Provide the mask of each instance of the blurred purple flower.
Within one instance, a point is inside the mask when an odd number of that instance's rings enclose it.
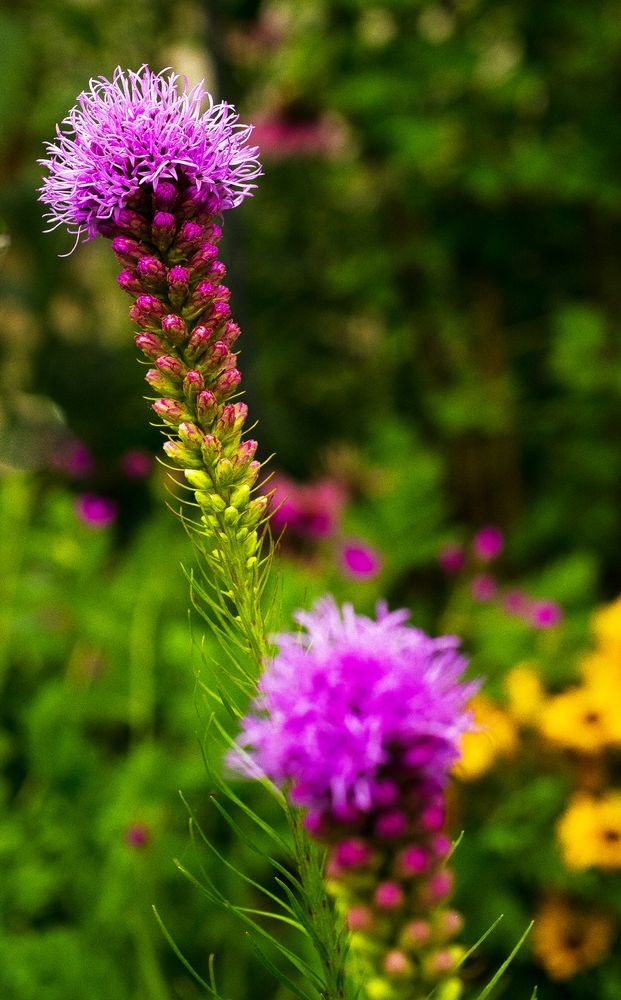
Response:
[[[494,598],[497,592],[497,584],[495,578],[488,574],[480,574],[472,578],[470,585],[470,592],[474,600],[482,603],[490,601]]]
[[[438,555],[438,562],[443,571],[449,574],[457,574],[463,568],[465,561],[465,555],[463,547],[456,543],[447,543],[440,551]]]
[[[518,589],[512,589],[505,593],[502,600],[503,607],[507,614],[519,617],[528,617],[530,613],[532,602],[531,598],[525,591]]]
[[[500,553],[503,547],[503,535],[499,528],[489,525],[484,527],[475,534],[473,541],[473,550],[476,557],[483,562],[493,561]]]
[[[129,846],[137,848],[145,846],[148,841],[150,836],[150,832],[147,826],[142,823],[133,823],[128,826],[125,832],[125,841]]]
[[[381,556],[377,550],[361,541],[351,540],[344,544],[341,550],[341,563],[343,570],[347,576],[360,580],[369,580],[377,576],[381,569]]]
[[[148,476],[153,466],[153,457],[148,451],[141,449],[133,449],[124,453],[121,459],[121,467],[124,474],[130,478],[140,479]]]
[[[269,481],[268,488],[272,493],[270,503],[274,511],[271,520],[273,530],[279,532],[285,527],[300,535],[318,539],[332,535],[337,527],[346,498],[345,488],[337,480],[325,479],[302,485],[295,482],[282,474],[277,474]]]
[[[40,190],[40,199],[50,208],[46,216],[52,228],[65,225],[71,233],[91,239],[97,234],[101,222],[116,221],[122,208],[146,184],[156,189],[163,180],[179,181],[182,176],[193,192],[215,196],[218,211],[238,205],[256,187],[252,182],[262,173],[255,148],[246,145],[253,127],[239,124],[234,108],[226,103],[215,104],[201,83],[189,89],[187,80],[180,86],[178,75],[167,71],[157,74],[144,65],[136,73],[117,66],[111,81],[103,77],[90,81],[90,89],[79,96],[77,104],[57,128],[55,141],[45,145],[49,158],[40,162],[50,171]],[[200,110],[206,100],[206,111]]]
[[[76,440],[62,447],[54,456],[52,460],[54,466],[65,471],[75,478],[85,478],[93,472],[95,467],[95,462],[91,452],[83,442]]]
[[[110,499],[93,494],[82,494],[76,498],[75,505],[75,509],[78,516],[85,524],[94,527],[104,527],[108,526],[114,522],[118,513],[118,506],[116,502]]]
[[[542,600],[533,602],[530,609],[530,622],[533,627],[539,629],[546,629],[554,627],[560,624],[563,619],[563,611],[559,604],[550,600]]]
[[[266,117],[255,119],[253,140],[257,142],[264,155],[276,160],[294,157],[325,156],[334,156],[344,151],[347,147],[347,134],[344,125],[336,119],[323,118],[301,121],[279,116]]]
[[[246,750],[233,751],[228,760],[236,769],[252,776],[263,773],[279,785],[292,781],[292,796],[298,804],[330,812],[344,820],[387,801],[386,768],[392,765],[398,773],[410,770],[429,785],[430,795],[444,786],[451,766],[458,757],[460,736],[470,728],[471,716],[465,705],[477,685],[459,682],[467,661],[458,653],[458,640],[452,636],[433,639],[405,623],[409,612],[402,610],[389,613],[383,604],[377,607],[377,621],[357,614],[349,604],[340,609],[331,597],[324,597],[310,613],[297,612],[296,620],[306,631],[275,636],[280,652],[267,664],[258,686],[259,693],[244,721],[238,744]]]

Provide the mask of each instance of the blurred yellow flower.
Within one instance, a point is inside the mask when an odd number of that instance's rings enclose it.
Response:
[[[509,701],[509,709],[512,716],[522,725],[527,725],[534,722],[538,715],[544,700],[544,691],[539,677],[533,665],[528,663],[521,663],[511,670],[505,678],[505,687]]]
[[[518,741],[516,727],[509,714],[484,695],[477,695],[470,704],[478,731],[465,733],[462,739],[462,755],[454,771],[455,775],[464,780],[476,780],[489,769],[500,755],[510,755],[516,750]]]
[[[606,691],[586,685],[572,688],[550,698],[541,708],[539,718],[539,728],[546,738],[565,747],[589,754],[599,753],[608,746],[621,741],[621,717],[614,702],[606,695]]]
[[[580,667],[582,676],[586,684],[593,689],[600,691],[606,698],[610,698],[621,711],[621,647],[618,653],[613,650],[597,650],[587,654],[581,660]]]
[[[533,949],[536,957],[550,978],[556,980],[567,980],[575,974],[600,962],[610,949],[614,933],[614,925],[608,917],[600,913],[578,909],[561,898],[551,898],[542,904],[536,916],[533,931]]]
[[[574,869],[586,869],[592,867],[611,869],[621,868],[621,792],[610,792],[598,799],[581,793],[574,796],[570,801],[567,809],[558,821],[557,832],[564,861],[567,867]]]
[[[591,628],[600,646],[609,653],[615,651],[621,658],[621,596],[614,601],[600,608],[593,613],[591,620]]]

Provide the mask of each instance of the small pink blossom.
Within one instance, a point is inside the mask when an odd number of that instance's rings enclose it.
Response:
[[[76,498],[75,505],[75,509],[78,516],[84,523],[90,526],[100,528],[108,526],[114,522],[118,513],[118,504],[113,500],[93,494],[82,494]]]
[[[91,452],[83,442],[76,440],[63,447],[53,459],[53,464],[67,473],[76,478],[85,478],[93,472],[95,467],[95,462]]]
[[[377,550],[362,542],[352,540],[344,544],[341,553],[341,563],[343,570],[347,576],[360,580],[368,580],[377,576],[381,568],[381,558]]]
[[[132,449],[124,453],[121,460],[121,468],[125,475],[130,478],[139,479],[147,477],[152,469],[153,461],[152,455],[147,451],[143,449]]]
[[[559,604],[550,600],[543,600],[534,602],[530,610],[530,622],[532,626],[538,629],[545,629],[552,628],[560,624],[563,618],[563,611]]]
[[[519,617],[528,617],[531,609],[532,600],[525,591],[518,589],[513,589],[506,592],[502,601],[504,610],[507,614]]]
[[[488,525],[479,530],[474,537],[473,542],[473,550],[475,555],[480,561],[487,562],[494,561],[502,550],[504,541],[502,532],[496,527],[492,525]]]
[[[465,561],[465,554],[462,546],[456,543],[447,543],[440,551],[438,555],[438,562],[443,571],[449,574],[456,574],[463,568]]]
[[[495,580],[490,574],[479,574],[472,579],[470,586],[471,594],[474,600],[483,603],[491,601],[495,597],[497,590],[497,585]]]
[[[147,826],[143,823],[138,822],[129,825],[125,832],[125,841],[129,846],[137,848],[145,846],[148,841],[150,836],[150,832]]]

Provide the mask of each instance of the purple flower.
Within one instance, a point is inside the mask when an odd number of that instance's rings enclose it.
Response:
[[[358,540],[350,540],[343,545],[341,552],[341,565],[346,575],[357,580],[368,580],[374,578],[381,570],[381,558],[379,552],[372,547]]]
[[[471,717],[465,706],[476,685],[458,682],[467,662],[458,652],[458,640],[452,636],[433,639],[405,623],[409,614],[404,610],[389,613],[383,605],[378,606],[377,621],[357,614],[349,604],[339,609],[331,597],[324,597],[310,613],[297,612],[296,620],[306,631],[275,636],[280,652],[267,664],[259,685],[259,694],[243,724],[239,744],[247,750],[232,753],[230,764],[249,775],[265,774],[277,784],[292,783],[292,795],[298,804],[345,817],[372,810],[385,796],[385,776],[391,767],[425,781],[427,790],[441,791],[452,763],[457,759],[460,735],[470,727]],[[426,748],[410,766],[407,754],[418,748]]]
[[[246,145],[253,127],[240,124],[234,108],[226,103],[215,104],[201,83],[191,88],[168,69],[156,75],[145,64],[136,72],[116,68],[111,82],[103,77],[90,81],[90,89],[79,95],[77,104],[57,129],[55,141],[45,145],[49,157],[40,162],[50,171],[40,190],[40,199],[51,209],[46,215],[52,229],[64,224],[72,234],[94,238],[101,222],[118,220],[120,212],[144,185],[156,191],[161,181],[185,182],[191,193],[214,198],[214,213],[238,205],[254,188],[253,180],[261,174],[256,148]]]
[[[513,589],[506,592],[503,598],[503,606],[506,613],[512,615],[519,617],[528,617],[531,607],[531,599],[525,591],[518,589]]]
[[[75,503],[76,512],[79,518],[86,524],[93,527],[106,527],[113,523],[117,517],[118,509],[116,502],[110,499],[92,494],[84,494],[77,497]]]
[[[473,540],[473,549],[476,557],[485,563],[493,560],[501,553],[503,546],[503,534],[496,526],[486,526],[476,533]]]
[[[131,449],[124,453],[121,460],[121,466],[122,470],[127,477],[137,479],[145,478],[151,471],[153,464],[153,457],[149,452],[143,449]]]
[[[133,823],[128,826],[125,832],[125,840],[128,845],[132,847],[139,848],[145,846],[149,840],[150,832],[147,826],[143,823]]]

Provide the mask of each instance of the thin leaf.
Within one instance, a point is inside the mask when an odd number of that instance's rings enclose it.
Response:
[[[532,920],[510,954],[500,967],[492,979],[483,990],[476,998],[476,1000],[485,1000],[487,998],[506,970],[526,939],[534,923]]]

